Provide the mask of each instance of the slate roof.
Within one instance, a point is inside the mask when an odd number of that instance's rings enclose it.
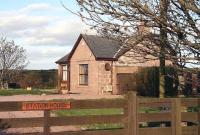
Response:
[[[55,62],[58,64],[62,64],[67,63],[67,62],[72,56],[78,45],[82,38],[83,38],[90,49],[91,51],[94,55],[97,61],[98,60],[109,60],[113,61],[118,59],[118,57],[124,54],[127,50],[121,48],[121,43],[113,40],[94,35],[90,35],[80,34],[80,35],[73,48],[71,52],[63,57],[57,61]]]
[[[67,63],[69,54],[68,54],[64,56],[55,62],[57,64],[66,64]]]
[[[98,59],[116,59],[115,57],[116,53],[120,50],[121,46],[121,44],[119,42],[105,38],[100,37],[95,35],[82,35],[83,38],[87,44],[90,49],[93,53],[97,60]]]

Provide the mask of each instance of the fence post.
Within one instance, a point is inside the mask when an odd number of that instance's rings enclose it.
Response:
[[[132,91],[128,92],[128,135],[137,135],[138,126],[137,117],[137,110],[138,112],[137,107],[137,97],[136,92]]]
[[[50,110],[44,110],[44,130],[43,128],[44,135],[50,135],[50,128],[48,120],[50,116]]]
[[[198,125],[198,135],[200,135],[200,125]],[[198,97],[198,107],[200,107],[200,99]],[[198,121],[200,122],[200,115],[198,115]],[[200,112],[199,111],[199,113],[200,113]],[[200,123],[199,123],[199,124],[200,124]]]
[[[171,126],[172,130],[172,135],[182,135],[182,132],[181,121],[182,123],[181,118],[181,108],[182,110],[181,105],[181,99],[177,98],[171,100],[172,102],[171,114],[172,116]]]

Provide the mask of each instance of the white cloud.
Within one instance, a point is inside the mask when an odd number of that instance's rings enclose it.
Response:
[[[68,20],[61,20],[56,22],[52,25],[50,25],[43,27],[41,30],[40,28],[33,30],[29,31],[25,31],[27,32],[26,35],[23,35],[27,38],[25,38],[24,43],[30,45],[72,45],[72,43],[77,36],[82,30],[81,28],[85,27],[84,26],[84,25],[76,20],[72,21]],[[27,33],[29,36],[30,37],[26,37]]]
[[[46,3],[32,3],[34,4],[30,4],[20,9],[6,10],[1,10],[0,13],[0,17],[3,16],[15,15],[22,14],[31,14],[37,12],[41,13],[48,12],[55,12],[60,10],[60,8]]]
[[[41,28],[47,25],[48,25],[48,24],[51,19],[49,17],[41,16],[34,16],[22,15],[18,15],[16,16],[12,16],[0,17],[1,21],[0,22],[0,31],[6,32],[8,33],[12,33],[24,30],[29,30],[35,28]]]
[[[20,13],[26,13],[38,11],[40,12],[43,11],[48,11],[57,10],[59,9],[46,3],[33,3],[35,4],[31,4],[19,10]]]
[[[83,24],[78,17],[71,16],[67,16],[63,15],[63,11],[58,8],[48,4],[42,3],[44,4],[39,4],[30,4],[23,8],[19,9],[15,11],[0,11],[0,36],[5,36],[16,41],[16,43],[23,46],[27,50],[30,63],[29,68],[38,68],[36,69],[45,68],[55,68],[56,66],[54,62],[61,57],[68,53],[74,44],[79,34],[87,32],[88,27]],[[44,64],[40,65],[43,61],[47,64],[44,68]]]
[[[25,11],[24,14],[7,15],[2,15],[1,13],[0,20],[1,18],[0,25],[1,36],[6,36],[11,38],[14,39],[20,38],[22,42],[22,44],[27,45],[61,45],[72,44],[72,39],[74,39],[77,35],[77,33],[79,33],[83,32],[83,28],[85,28],[85,25],[77,18],[73,19],[75,18],[70,17],[66,18],[63,16],[47,15],[49,16],[43,15],[27,15]],[[29,8],[25,8],[23,9],[27,9],[31,8],[28,6]]]
[[[28,56],[28,60],[29,58],[30,63],[27,68],[30,69],[40,69],[44,68],[47,69],[57,68],[57,65],[54,63],[63,56],[67,54],[71,49],[71,47],[69,46],[59,46],[61,47],[55,46],[50,46],[42,47],[44,46],[32,47],[34,46],[26,48],[27,50]]]

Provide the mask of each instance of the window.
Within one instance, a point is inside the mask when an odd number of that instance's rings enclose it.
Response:
[[[79,84],[82,85],[88,85],[88,64],[80,64],[79,67]]]
[[[63,75],[62,79],[63,81],[67,81],[67,65],[63,65]]]

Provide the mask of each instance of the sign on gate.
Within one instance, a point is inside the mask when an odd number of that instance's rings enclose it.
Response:
[[[36,110],[57,110],[66,109],[70,109],[71,107],[71,103],[69,102],[23,102],[22,105],[22,109],[23,111]]]

